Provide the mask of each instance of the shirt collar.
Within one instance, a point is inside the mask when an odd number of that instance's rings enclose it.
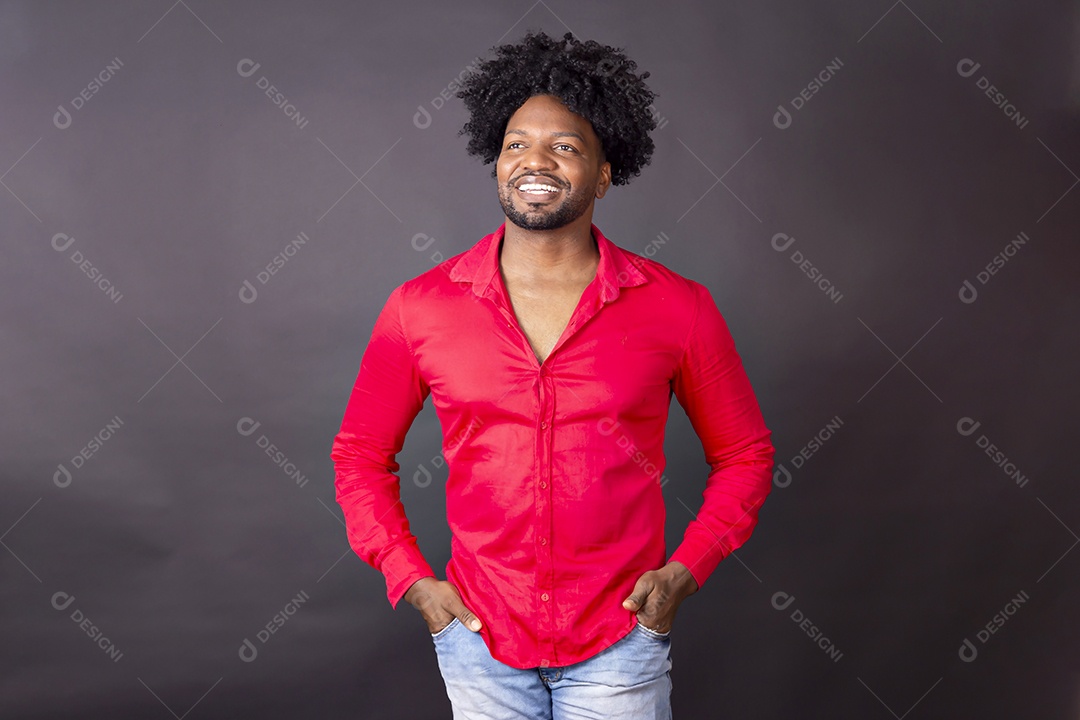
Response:
[[[473,292],[480,297],[497,292],[498,285],[495,281],[499,271],[499,253],[506,226],[505,220],[496,231],[484,237],[471,248],[460,255],[448,274],[450,281],[471,283]],[[605,303],[613,301],[619,296],[620,288],[638,286],[648,281],[634,260],[642,260],[624,250],[605,237],[595,224],[591,224],[591,232],[596,241],[600,258],[597,267],[597,278],[599,282],[599,299]]]

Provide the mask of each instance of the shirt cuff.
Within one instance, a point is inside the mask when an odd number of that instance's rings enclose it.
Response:
[[[667,562],[678,561],[687,567],[697,583],[699,591],[703,586],[705,581],[712,573],[726,554],[723,547],[714,540],[700,540],[694,537],[684,539]]]
[[[381,560],[379,569],[385,575],[387,590],[387,596],[391,605],[395,610],[408,589],[418,580],[424,577],[435,577],[435,573],[415,544],[397,546]]]

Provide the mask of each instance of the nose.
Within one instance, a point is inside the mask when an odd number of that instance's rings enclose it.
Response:
[[[542,144],[535,144],[530,148],[521,159],[521,168],[527,173],[528,171],[553,170],[557,164],[549,148]]]

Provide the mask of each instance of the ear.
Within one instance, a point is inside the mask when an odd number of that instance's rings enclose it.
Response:
[[[609,162],[605,161],[601,166],[600,171],[600,177],[596,191],[596,198],[603,198],[611,184],[611,166]]]

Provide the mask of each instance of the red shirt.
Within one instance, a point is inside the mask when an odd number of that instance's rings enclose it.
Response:
[[[687,565],[700,587],[724,557],[748,540],[770,487],[774,447],[728,329],[707,287],[615,245],[592,225],[599,256],[597,276],[584,291],[568,325],[544,364],[539,363],[513,312],[498,265],[505,224],[467,250],[394,289],[378,317],[331,452],[335,464],[337,500],[343,509],[349,542],[360,557],[385,575],[388,599],[394,608],[415,580],[436,574],[421,554],[400,501],[397,455],[413,420],[430,394],[441,423],[447,467],[446,508],[452,539],[446,577],[483,622],[481,633],[493,657],[515,668],[568,665],[591,657],[633,630],[637,615],[621,606],[641,574],[675,560]],[[709,469],[702,505],[670,559],[665,548],[664,432],[673,393],[701,439]],[[689,514],[679,505],[673,516],[679,523]]]

